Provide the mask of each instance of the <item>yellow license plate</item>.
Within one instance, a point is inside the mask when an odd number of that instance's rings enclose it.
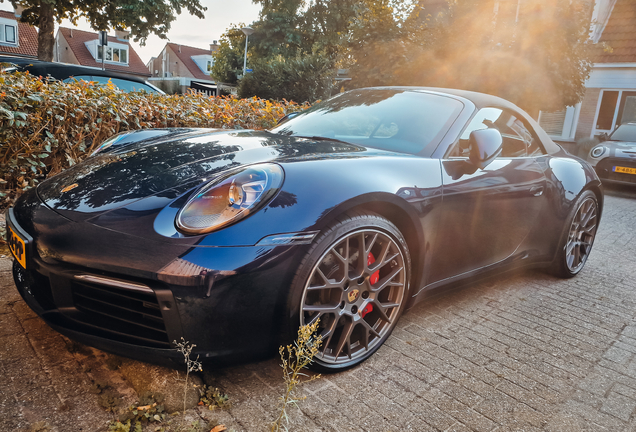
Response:
[[[636,175],[636,168],[623,167],[619,166],[614,166],[613,169],[614,172],[621,173],[632,174]]]
[[[11,251],[13,255],[17,261],[22,267],[26,269],[26,248],[24,240],[20,236],[15,233],[11,227],[8,227],[8,244]]]

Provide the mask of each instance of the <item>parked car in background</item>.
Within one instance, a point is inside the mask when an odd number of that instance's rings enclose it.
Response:
[[[609,182],[636,185],[636,122],[629,122],[623,124],[616,128],[612,134],[606,137],[606,141],[602,142],[591,149],[589,155],[588,160],[594,167],[596,172],[601,180]]]
[[[25,192],[7,212],[7,234],[14,259],[14,280],[25,302],[53,328],[77,341],[123,355],[156,362],[163,358],[179,359],[172,343],[182,338],[195,344],[200,359],[219,362],[240,361],[276,352],[277,345],[295,340],[299,326],[316,323],[323,343],[313,365],[328,370],[343,370],[369,358],[390,335],[404,310],[424,299],[427,291],[469,278],[529,266],[546,267],[561,277],[573,277],[581,271],[592,249],[603,206],[602,186],[591,165],[558,147],[528,114],[501,98],[467,91],[424,88],[391,87],[352,90],[319,103],[269,130],[154,129],[122,133],[106,141],[93,156]]]
[[[80,80],[96,82],[100,84],[107,84],[109,81],[123,91],[145,91],[151,93],[165,94],[163,91],[149,83],[144,78],[115,72],[92,67],[63,63],[49,62],[31,59],[7,56],[0,56],[0,64],[5,64],[4,71],[27,71],[33,76],[51,77],[52,79],[69,82],[75,79]]]

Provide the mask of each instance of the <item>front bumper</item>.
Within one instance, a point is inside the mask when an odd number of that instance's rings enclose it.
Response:
[[[616,166],[636,169],[636,160],[630,159],[609,157],[599,161],[595,167],[598,176],[603,182],[616,183],[636,186],[636,175],[627,173],[615,172],[614,169]]]
[[[7,214],[7,225],[16,231],[29,236],[26,269],[14,261],[14,278],[17,288],[27,304],[55,330],[75,340],[100,349],[128,357],[163,364],[172,360],[182,361],[182,355],[173,349],[173,341],[185,340],[197,345],[193,354],[219,365],[258,358],[273,352],[278,343],[278,336],[292,271],[306,245],[233,247],[170,246],[118,233],[86,223],[69,221],[42,204],[32,203]]]

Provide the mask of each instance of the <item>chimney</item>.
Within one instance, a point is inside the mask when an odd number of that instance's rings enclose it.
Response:
[[[22,14],[22,13],[25,9],[25,7],[18,5],[14,7],[14,14],[16,18],[21,18]]]
[[[70,37],[73,38],[73,30],[71,27],[70,32]]]
[[[115,31],[116,37],[118,40],[127,42],[129,38],[129,31],[125,30],[117,29]]]
[[[214,53],[219,50],[218,40],[214,40],[212,44],[210,44],[210,49],[211,53]]]
[[[178,45],[178,51],[180,54],[181,50],[181,45]]]

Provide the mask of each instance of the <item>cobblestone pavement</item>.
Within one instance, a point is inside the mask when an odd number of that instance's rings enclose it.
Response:
[[[313,431],[636,431],[636,222],[636,191],[627,189],[608,190],[603,219],[590,260],[579,277],[564,281],[537,271],[506,276],[446,292],[406,313],[386,345],[364,364],[347,372],[322,377],[303,388],[308,398],[291,410],[290,430]],[[40,420],[60,431],[101,431],[112,417],[96,405],[97,397],[90,392],[90,381],[106,374],[128,398],[135,398],[127,384],[105,366],[103,354],[95,350],[74,350],[71,343],[51,330],[29,311],[13,288],[8,258],[0,258],[0,430],[27,429]],[[200,416],[216,420],[237,431],[264,431],[275,415],[277,399],[283,390],[281,370],[276,359],[207,373],[208,380],[221,387],[231,396],[232,408],[222,411],[198,411]]]

